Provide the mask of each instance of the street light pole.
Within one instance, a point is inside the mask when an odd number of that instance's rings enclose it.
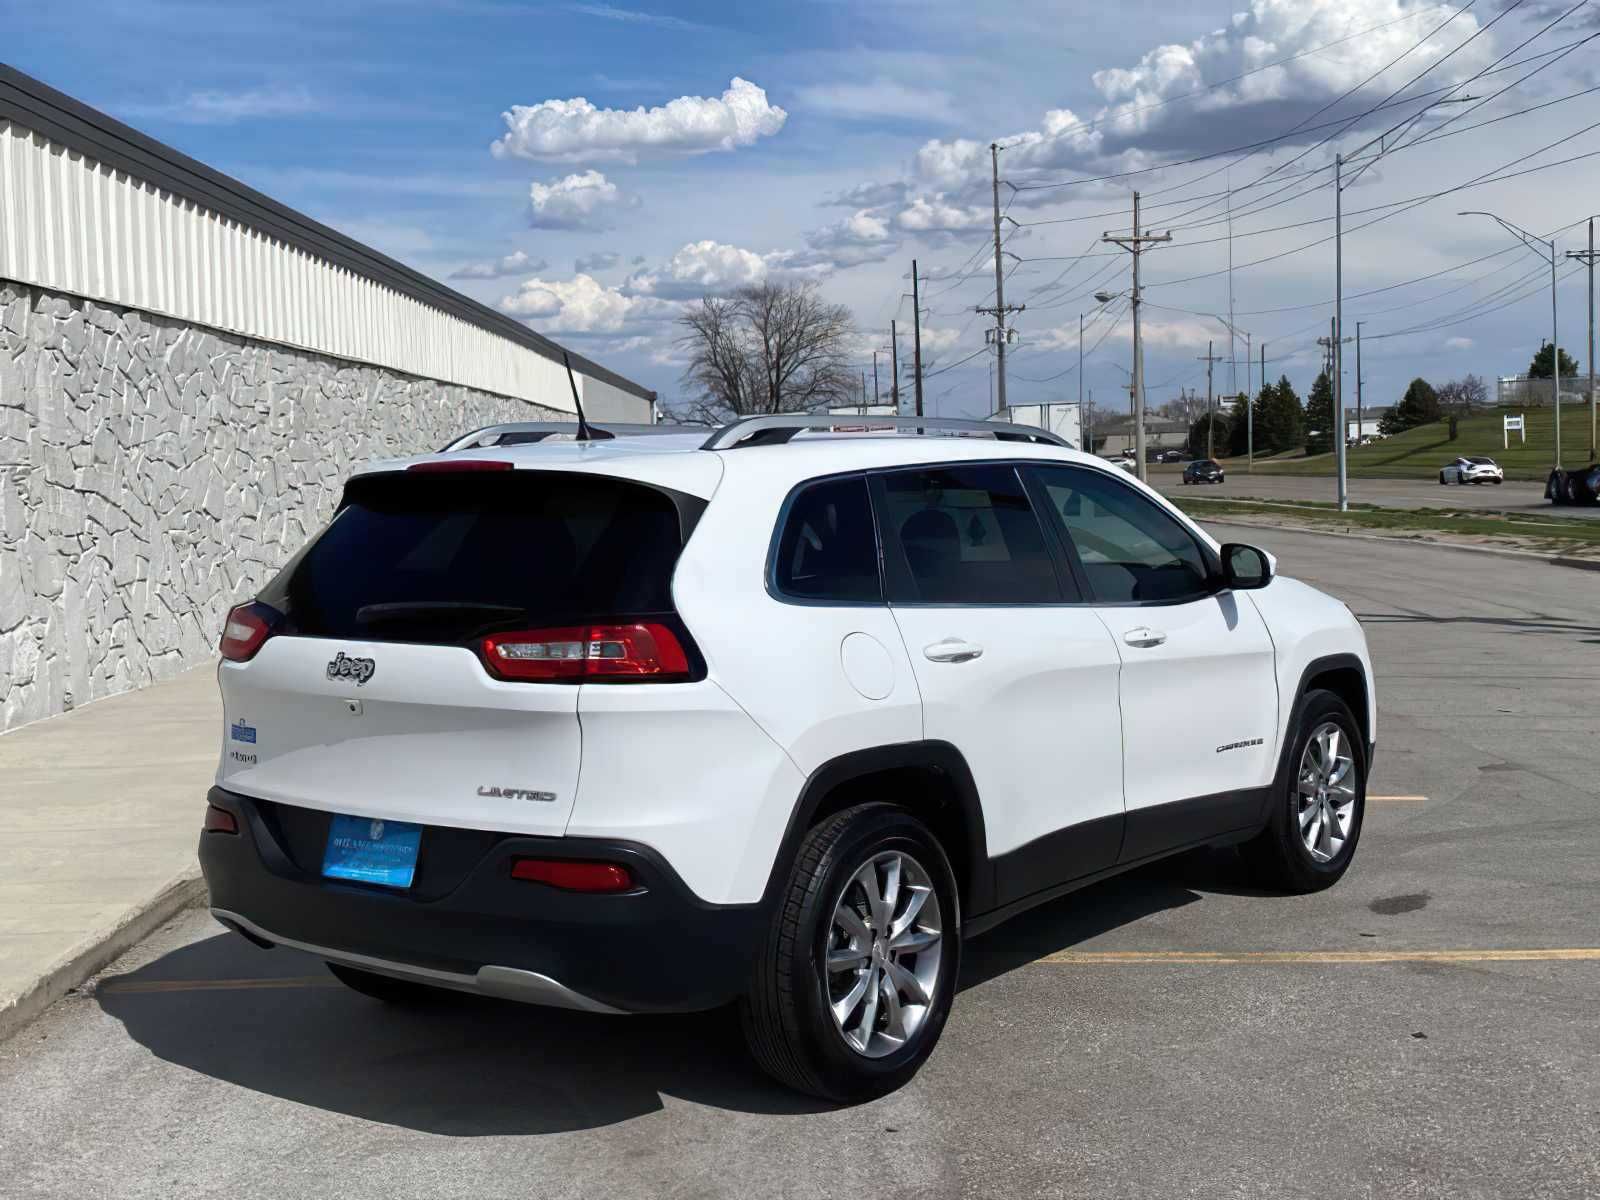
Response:
[[[1566,257],[1586,262],[1588,269],[1588,345],[1591,434],[1589,453],[1590,461],[1595,461],[1597,457],[1597,436],[1595,374],[1595,304],[1594,281],[1595,250],[1594,241],[1594,217],[1588,220],[1588,247],[1586,251],[1566,251]]]
[[[1555,443],[1553,469],[1559,471],[1561,463],[1560,388],[1560,372],[1557,306],[1557,267],[1559,259],[1554,238],[1548,239],[1540,238],[1497,215],[1483,210],[1466,210],[1457,215],[1482,215],[1494,220],[1531,250],[1536,246],[1543,248],[1535,253],[1548,253],[1551,271],[1552,347],[1553,401]]]
[[[1348,511],[1344,409],[1342,399],[1342,184],[1343,155],[1336,155],[1335,166],[1336,244],[1336,299],[1331,362],[1333,373],[1332,399],[1337,480],[1337,500],[1339,512]]]

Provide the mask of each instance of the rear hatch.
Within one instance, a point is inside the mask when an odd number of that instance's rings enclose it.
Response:
[[[580,759],[579,693],[591,631],[620,628],[614,662],[624,669],[633,661],[629,630],[665,628],[685,650],[679,672],[700,670],[692,644],[673,611],[669,585],[679,552],[704,502],[666,489],[593,473],[471,468],[449,464],[355,477],[334,519],[228,627],[236,635],[260,623],[265,641],[224,642],[220,679],[226,717],[218,783],[259,799],[370,818],[531,834],[562,835],[574,802]]]

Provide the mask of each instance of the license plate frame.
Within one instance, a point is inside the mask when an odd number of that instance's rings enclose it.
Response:
[[[329,879],[370,884],[401,890],[413,885],[420,848],[422,826],[414,823],[334,813],[330,823],[322,867],[322,876]]]

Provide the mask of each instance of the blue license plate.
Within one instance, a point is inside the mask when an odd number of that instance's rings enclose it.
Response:
[[[336,814],[331,823],[322,870],[323,876],[401,888],[412,885],[420,844],[421,826],[411,823]]]

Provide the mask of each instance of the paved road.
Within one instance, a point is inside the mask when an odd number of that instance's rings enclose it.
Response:
[[[1499,485],[1439,486],[1435,480],[1350,479],[1349,496],[1353,502],[1405,508],[1480,508],[1522,513],[1531,512],[1600,520],[1600,506],[1555,509],[1543,498],[1543,483],[1512,481]],[[1283,501],[1306,500],[1332,502],[1337,498],[1333,478],[1274,475],[1251,475],[1230,470],[1224,484],[1183,486],[1178,475],[1152,472],[1151,484],[1173,496],[1226,497],[1252,497]]]
[[[601,1019],[458,999],[431,1013],[393,1012],[332,985],[315,961],[284,950],[258,952],[194,912],[170,926],[0,1050],[0,1195],[8,1197],[580,1197],[1075,1196],[1092,1197],[1571,1197],[1600,1194],[1599,960],[1316,962],[1315,953],[1553,950],[1600,947],[1599,739],[1593,709],[1574,705],[1600,675],[1600,580],[1592,574],[1453,551],[1248,529],[1234,533],[1276,551],[1285,569],[1339,593],[1366,622],[1381,678],[1380,747],[1372,793],[1427,799],[1373,802],[1356,866],[1337,889],[1302,899],[1252,893],[1226,854],[1197,855],[1088,890],[1029,914],[970,946],[963,992],[938,1053],[911,1087],[869,1106],[834,1111],[772,1088],[747,1064],[734,1026],[723,1017]],[[1205,964],[1177,953],[1307,951],[1313,961]],[[1145,952],[1152,961],[1108,962],[1105,951]]]

